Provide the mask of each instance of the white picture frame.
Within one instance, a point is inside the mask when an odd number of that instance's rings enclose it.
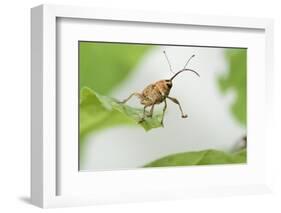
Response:
[[[134,202],[149,200],[160,200],[215,195],[224,195],[261,193],[270,191],[270,166],[266,158],[266,147],[270,145],[272,121],[272,114],[267,112],[271,112],[273,100],[271,93],[273,89],[273,21],[269,19],[246,18],[236,17],[224,17],[178,14],[164,14],[147,12],[114,10],[68,6],[42,5],[31,9],[31,28],[32,84],[32,101],[31,106],[32,116],[31,121],[32,125],[31,144],[31,199],[32,203],[43,208],[65,206],[88,205],[101,203]],[[257,148],[250,146],[250,160],[249,167],[212,167],[211,171],[208,167],[194,168],[174,168],[171,176],[171,168],[157,169],[159,170],[150,169],[146,171],[123,171],[114,173],[114,182],[110,171],[91,174],[86,172],[78,175],[79,171],[75,169],[77,165],[75,157],[69,161],[71,165],[67,169],[65,164],[58,162],[66,160],[59,155],[63,152],[72,153],[75,149],[58,146],[57,142],[58,136],[57,123],[58,119],[57,108],[57,90],[63,78],[57,79],[57,23],[60,18],[69,19],[111,21],[115,21],[121,24],[127,22],[150,24],[162,26],[197,26],[215,29],[223,29],[228,31],[237,30],[256,30],[262,33],[262,37],[258,41],[262,47],[261,60],[260,73],[253,82],[249,77],[251,87],[248,92],[250,98],[256,88],[262,96],[257,99],[250,100],[248,111],[261,114],[258,125],[254,127],[258,130],[264,129],[266,131],[258,131],[257,135],[252,135],[249,140],[259,140]],[[226,180],[216,180],[222,172],[233,177]],[[83,182],[87,183],[94,178],[99,182],[91,187],[83,185]],[[193,184],[185,184],[184,178],[188,175]],[[59,185],[64,185],[66,193],[61,193]],[[252,108],[255,100],[259,101],[259,107]],[[207,174],[212,179],[210,183],[204,179]],[[244,171],[246,175],[245,179],[238,179]],[[149,186],[150,181],[157,183],[155,187]],[[93,190],[96,186],[96,194],[86,193]],[[78,82],[77,75],[70,77]],[[169,180],[178,184],[167,184]],[[138,180],[132,183],[131,179]],[[127,183],[125,186],[119,183]],[[204,184],[199,180],[207,182]],[[249,118],[254,119],[254,115]],[[253,60],[249,63],[254,64]]]

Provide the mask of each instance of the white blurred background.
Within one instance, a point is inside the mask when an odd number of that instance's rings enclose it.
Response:
[[[174,74],[169,71],[169,67],[162,50],[166,50],[174,72],[182,69],[187,60],[193,54],[197,55],[190,62],[187,67],[195,70],[200,73],[201,77],[199,78],[191,72],[184,72],[177,76],[173,82],[173,87],[170,93],[170,97],[176,97],[180,102],[184,111],[189,117],[186,119],[182,119],[178,106],[167,99],[168,106],[164,121],[164,128],[153,129],[148,132],[137,126],[131,127],[123,126],[107,129],[89,136],[86,139],[81,162],[81,170],[102,170],[125,169],[140,167],[156,159],[175,153],[207,149],[216,149],[225,151],[229,151],[233,150],[240,138],[246,134],[246,129],[239,124],[233,117],[230,111],[230,106],[235,97],[235,93],[230,91],[225,95],[220,92],[217,81],[219,75],[228,70],[227,64],[224,57],[224,48],[165,46],[160,46],[151,50],[143,59],[129,77],[111,96],[121,100],[125,98],[134,91],[141,91],[149,84],[162,79],[168,79]],[[132,106],[141,107],[137,98],[133,98],[127,103]],[[154,109],[160,111],[164,108],[162,103]]]

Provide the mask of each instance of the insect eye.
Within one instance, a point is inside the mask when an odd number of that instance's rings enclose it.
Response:
[[[171,89],[172,85],[171,81],[166,81],[166,84],[169,89],[170,87]]]

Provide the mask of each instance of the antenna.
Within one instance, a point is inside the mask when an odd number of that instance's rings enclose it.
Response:
[[[172,68],[170,62],[166,53],[166,51],[163,51],[164,54],[166,59],[167,59],[168,64],[171,72],[174,73],[172,70]]]
[[[185,69],[188,64],[193,57],[195,57],[194,53],[188,60],[185,65],[183,69]]]
[[[186,71],[192,72],[198,76],[199,77],[200,77],[199,73],[198,73],[195,71],[191,69],[183,69],[179,71],[170,79],[171,81],[179,74]]]

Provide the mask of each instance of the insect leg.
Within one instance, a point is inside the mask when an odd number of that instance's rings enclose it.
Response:
[[[167,98],[170,99],[170,100],[178,105],[181,112],[182,119],[183,118],[187,118],[187,114],[184,114],[181,106],[179,102],[176,98],[173,98],[168,96]]]
[[[150,112],[148,116],[149,117],[153,117],[153,112],[155,104],[154,103],[151,107]]]
[[[167,107],[167,103],[165,98],[164,101],[164,105],[162,118],[161,123],[162,127],[163,126],[163,122],[165,113]]]
[[[125,103],[134,96],[140,97],[142,95],[136,92],[133,93],[127,98],[122,101],[118,102],[124,104]]]
[[[143,110],[143,114],[141,119],[140,119],[139,123],[143,122],[145,119],[146,114],[146,110],[147,106],[144,106]]]

